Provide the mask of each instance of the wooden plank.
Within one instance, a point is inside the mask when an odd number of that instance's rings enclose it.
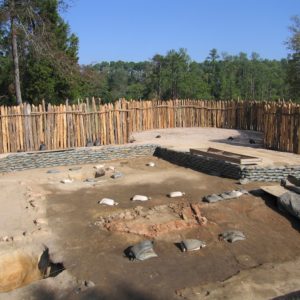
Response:
[[[252,164],[256,164],[262,161],[260,158],[243,155],[236,153],[228,152],[224,151],[214,148],[209,148],[207,149],[190,149],[190,153],[193,155],[199,155],[214,158],[225,161],[229,161],[234,163],[246,165]]]
[[[279,197],[288,191],[282,186],[278,185],[275,186],[261,186],[260,189],[261,189],[265,192],[271,195],[277,197]]]

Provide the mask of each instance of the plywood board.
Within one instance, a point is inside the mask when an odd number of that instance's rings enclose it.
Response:
[[[256,164],[262,161],[262,159],[260,158],[229,152],[214,148],[210,148],[206,149],[190,149],[190,153],[196,155],[200,155],[225,161],[229,161],[235,163],[244,165],[255,164]]]
[[[279,197],[288,191],[283,187],[279,185],[275,185],[277,186],[264,186],[260,187],[261,189],[267,193],[276,197]]]

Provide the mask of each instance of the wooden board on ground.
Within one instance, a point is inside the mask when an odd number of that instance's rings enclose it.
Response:
[[[235,163],[245,165],[256,164],[262,161],[262,159],[260,158],[230,152],[210,147],[211,148],[205,149],[190,149],[190,153],[196,155],[200,155],[212,158],[214,158]]]
[[[260,187],[263,191],[267,193],[276,197],[279,197],[288,191],[282,186],[278,185],[274,186],[264,186]]]

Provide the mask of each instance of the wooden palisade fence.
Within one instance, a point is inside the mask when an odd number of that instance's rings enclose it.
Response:
[[[127,143],[132,132],[155,129],[182,127],[210,127],[252,130],[264,132],[264,142],[266,147],[277,150],[300,153],[300,105],[288,102],[225,101],[187,100],[153,101],[131,101],[121,100],[111,104],[97,104],[93,101],[79,104],[52,105],[43,103],[37,106],[26,104],[8,107],[0,106],[0,153],[38,150],[41,143],[45,143],[48,150],[54,150],[85,146],[88,140],[100,143],[100,145],[119,144]]]

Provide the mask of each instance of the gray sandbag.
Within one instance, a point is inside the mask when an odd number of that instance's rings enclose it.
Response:
[[[224,199],[216,194],[211,194],[213,195],[208,195],[203,198],[203,201],[210,203],[214,203],[220,201],[221,201]]]
[[[229,192],[224,192],[220,194],[219,197],[221,197],[221,200],[231,199],[234,197],[228,193],[231,193]]]
[[[219,239],[227,241],[231,243],[241,240],[245,240],[246,238],[242,231],[236,230],[228,230],[226,231],[225,231],[219,235]]]
[[[247,190],[243,189],[238,189],[240,190],[235,190],[224,192],[218,195],[216,194],[209,195],[204,197],[203,200],[204,201],[209,203],[213,203],[224,200],[237,198],[245,194],[249,194]]]
[[[248,184],[250,181],[248,178],[241,178],[243,179],[239,179],[239,183],[242,185]]]
[[[288,175],[287,180],[288,178],[288,181],[295,185],[300,187],[300,178],[298,178],[292,175]]]
[[[298,185],[298,180],[297,178],[293,176],[290,176],[286,179],[282,179],[281,181],[281,185],[287,189],[294,192],[298,194],[300,194],[300,186],[295,185],[294,183],[297,183]]]
[[[288,192],[284,193],[284,194],[277,198],[277,204],[279,208],[280,209],[287,212],[297,218],[300,219],[300,195],[296,193]]]
[[[119,172],[115,172],[111,177],[111,178],[116,179],[123,177],[123,173]]]
[[[226,194],[227,198],[224,199],[230,199],[237,198],[244,194],[244,193],[238,190],[231,190],[233,191],[229,191],[222,194],[222,195],[225,194]]]
[[[154,252],[153,247],[153,242],[149,240],[146,240],[139,243],[132,247],[131,247],[130,251],[134,257],[135,259],[140,260],[142,261],[150,258],[157,257],[157,254]]]
[[[196,239],[185,239],[180,243],[181,249],[183,252],[188,251],[193,251],[198,250],[202,248],[206,247],[206,243],[200,240]]]
[[[248,194],[249,196],[249,192],[245,189],[238,189],[237,191],[241,192],[243,194]]]
[[[62,172],[60,170],[52,169],[50,170],[48,170],[47,173],[50,174],[57,174]]]

